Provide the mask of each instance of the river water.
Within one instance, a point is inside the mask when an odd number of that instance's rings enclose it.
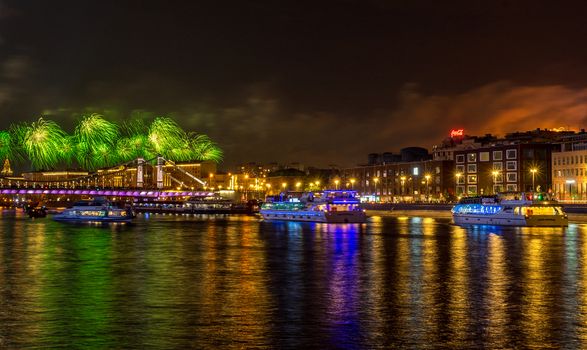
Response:
[[[252,216],[139,216],[133,225],[91,226],[56,223],[48,219],[30,219],[20,214],[3,213],[0,217],[0,348],[18,349],[39,348],[95,348],[156,349],[203,348],[438,348],[587,347],[587,226],[580,217],[566,228],[519,228],[481,227],[462,228],[452,225],[450,217],[432,212],[371,216],[367,225],[332,225],[308,223],[264,222]]]

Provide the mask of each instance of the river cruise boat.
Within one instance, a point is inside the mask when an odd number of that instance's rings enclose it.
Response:
[[[507,192],[509,193],[501,193],[495,196],[469,197],[461,199],[452,209],[454,224],[461,225],[479,224],[486,225],[519,226],[529,226],[560,227],[568,225],[568,218],[563,209],[554,199],[551,194],[534,192],[520,193]]]
[[[233,201],[229,199],[224,198],[218,195],[213,196],[197,197],[191,197],[183,203],[183,212],[186,213],[204,214],[208,213],[213,214],[230,214],[232,210],[233,206]]]
[[[273,198],[262,204],[260,212],[264,220],[306,221],[311,222],[336,223],[362,223],[366,222],[366,215],[363,209],[359,208],[359,202],[356,191],[346,190],[326,190],[319,193],[304,193],[298,197],[287,193],[283,193],[277,198]]]
[[[102,222],[106,223],[113,222],[130,222],[134,216],[130,207],[124,208],[120,208],[113,205],[104,198],[98,197],[92,200],[84,200],[76,202],[71,208],[67,208],[63,212],[53,215],[52,220],[64,222]]]

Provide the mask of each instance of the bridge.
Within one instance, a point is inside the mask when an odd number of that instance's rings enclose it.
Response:
[[[158,198],[196,196],[204,196],[214,194],[206,190],[207,183],[191,172],[185,169],[185,164],[178,164],[159,156],[151,159],[138,158],[129,162],[108,168],[104,168],[85,175],[69,178],[61,178],[54,180],[15,178],[17,177],[0,176],[0,195],[65,195],[110,196],[127,197]],[[49,172],[50,175],[68,174],[66,172]]]
[[[0,194],[3,195],[77,195],[100,196],[136,197],[145,198],[163,198],[184,197],[207,196],[211,196],[215,194],[213,192],[199,191],[144,191],[122,190],[90,190],[54,189],[0,189]]]

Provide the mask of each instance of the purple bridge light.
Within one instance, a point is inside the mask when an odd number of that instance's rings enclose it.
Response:
[[[19,195],[36,194],[59,195],[79,195],[102,196],[136,197],[147,198],[171,197],[214,196],[214,192],[196,191],[150,191],[128,190],[101,190],[57,189],[0,189],[0,195]]]

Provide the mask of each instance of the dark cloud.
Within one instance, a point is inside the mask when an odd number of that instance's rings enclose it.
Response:
[[[266,95],[250,96],[239,104],[231,107],[202,110],[191,113],[185,120],[187,125],[197,130],[209,130],[211,135],[226,149],[228,159],[231,163],[243,159],[290,162],[301,161],[311,164],[322,165],[333,163],[346,166],[364,162],[369,152],[399,151],[401,147],[414,146],[430,147],[447,137],[451,128],[465,128],[467,133],[474,135],[489,133],[503,135],[509,132],[531,130],[537,128],[564,128],[577,130],[585,126],[587,115],[587,89],[577,89],[556,85],[534,86],[518,86],[508,82],[495,82],[459,94],[423,94],[414,83],[406,85],[395,99],[390,99],[390,108],[347,118],[328,112],[306,113],[290,113],[282,107],[279,97]]]
[[[560,85],[520,86],[507,82],[495,82],[462,93],[449,95],[422,94],[413,86],[406,86],[400,96],[399,107],[389,115],[396,125],[391,125],[387,128],[389,136],[405,140],[401,135],[410,134],[414,142],[430,146],[432,140],[438,140],[449,132],[450,128],[465,128],[468,133],[474,135],[489,133],[504,134],[508,132],[531,130],[537,128],[559,128],[578,129],[584,126],[587,118],[587,88],[571,88]],[[403,120],[410,122],[396,123]]]
[[[198,2],[176,1],[1,1],[0,7],[0,129],[17,120],[33,120],[44,112],[71,126],[82,111],[98,111],[120,121],[138,110],[147,115],[172,115],[188,129],[211,135],[225,150],[227,166],[243,161],[296,161],[316,165],[337,164],[350,165],[364,161],[368,152],[396,151],[407,145],[430,146],[444,138],[452,127],[465,127],[471,134],[498,133],[542,127],[580,127],[584,124],[587,47],[583,42],[587,34],[584,18],[586,4],[573,6],[524,1],[477,2],[367,1],[352,0],[309,2],[300,1]]]

